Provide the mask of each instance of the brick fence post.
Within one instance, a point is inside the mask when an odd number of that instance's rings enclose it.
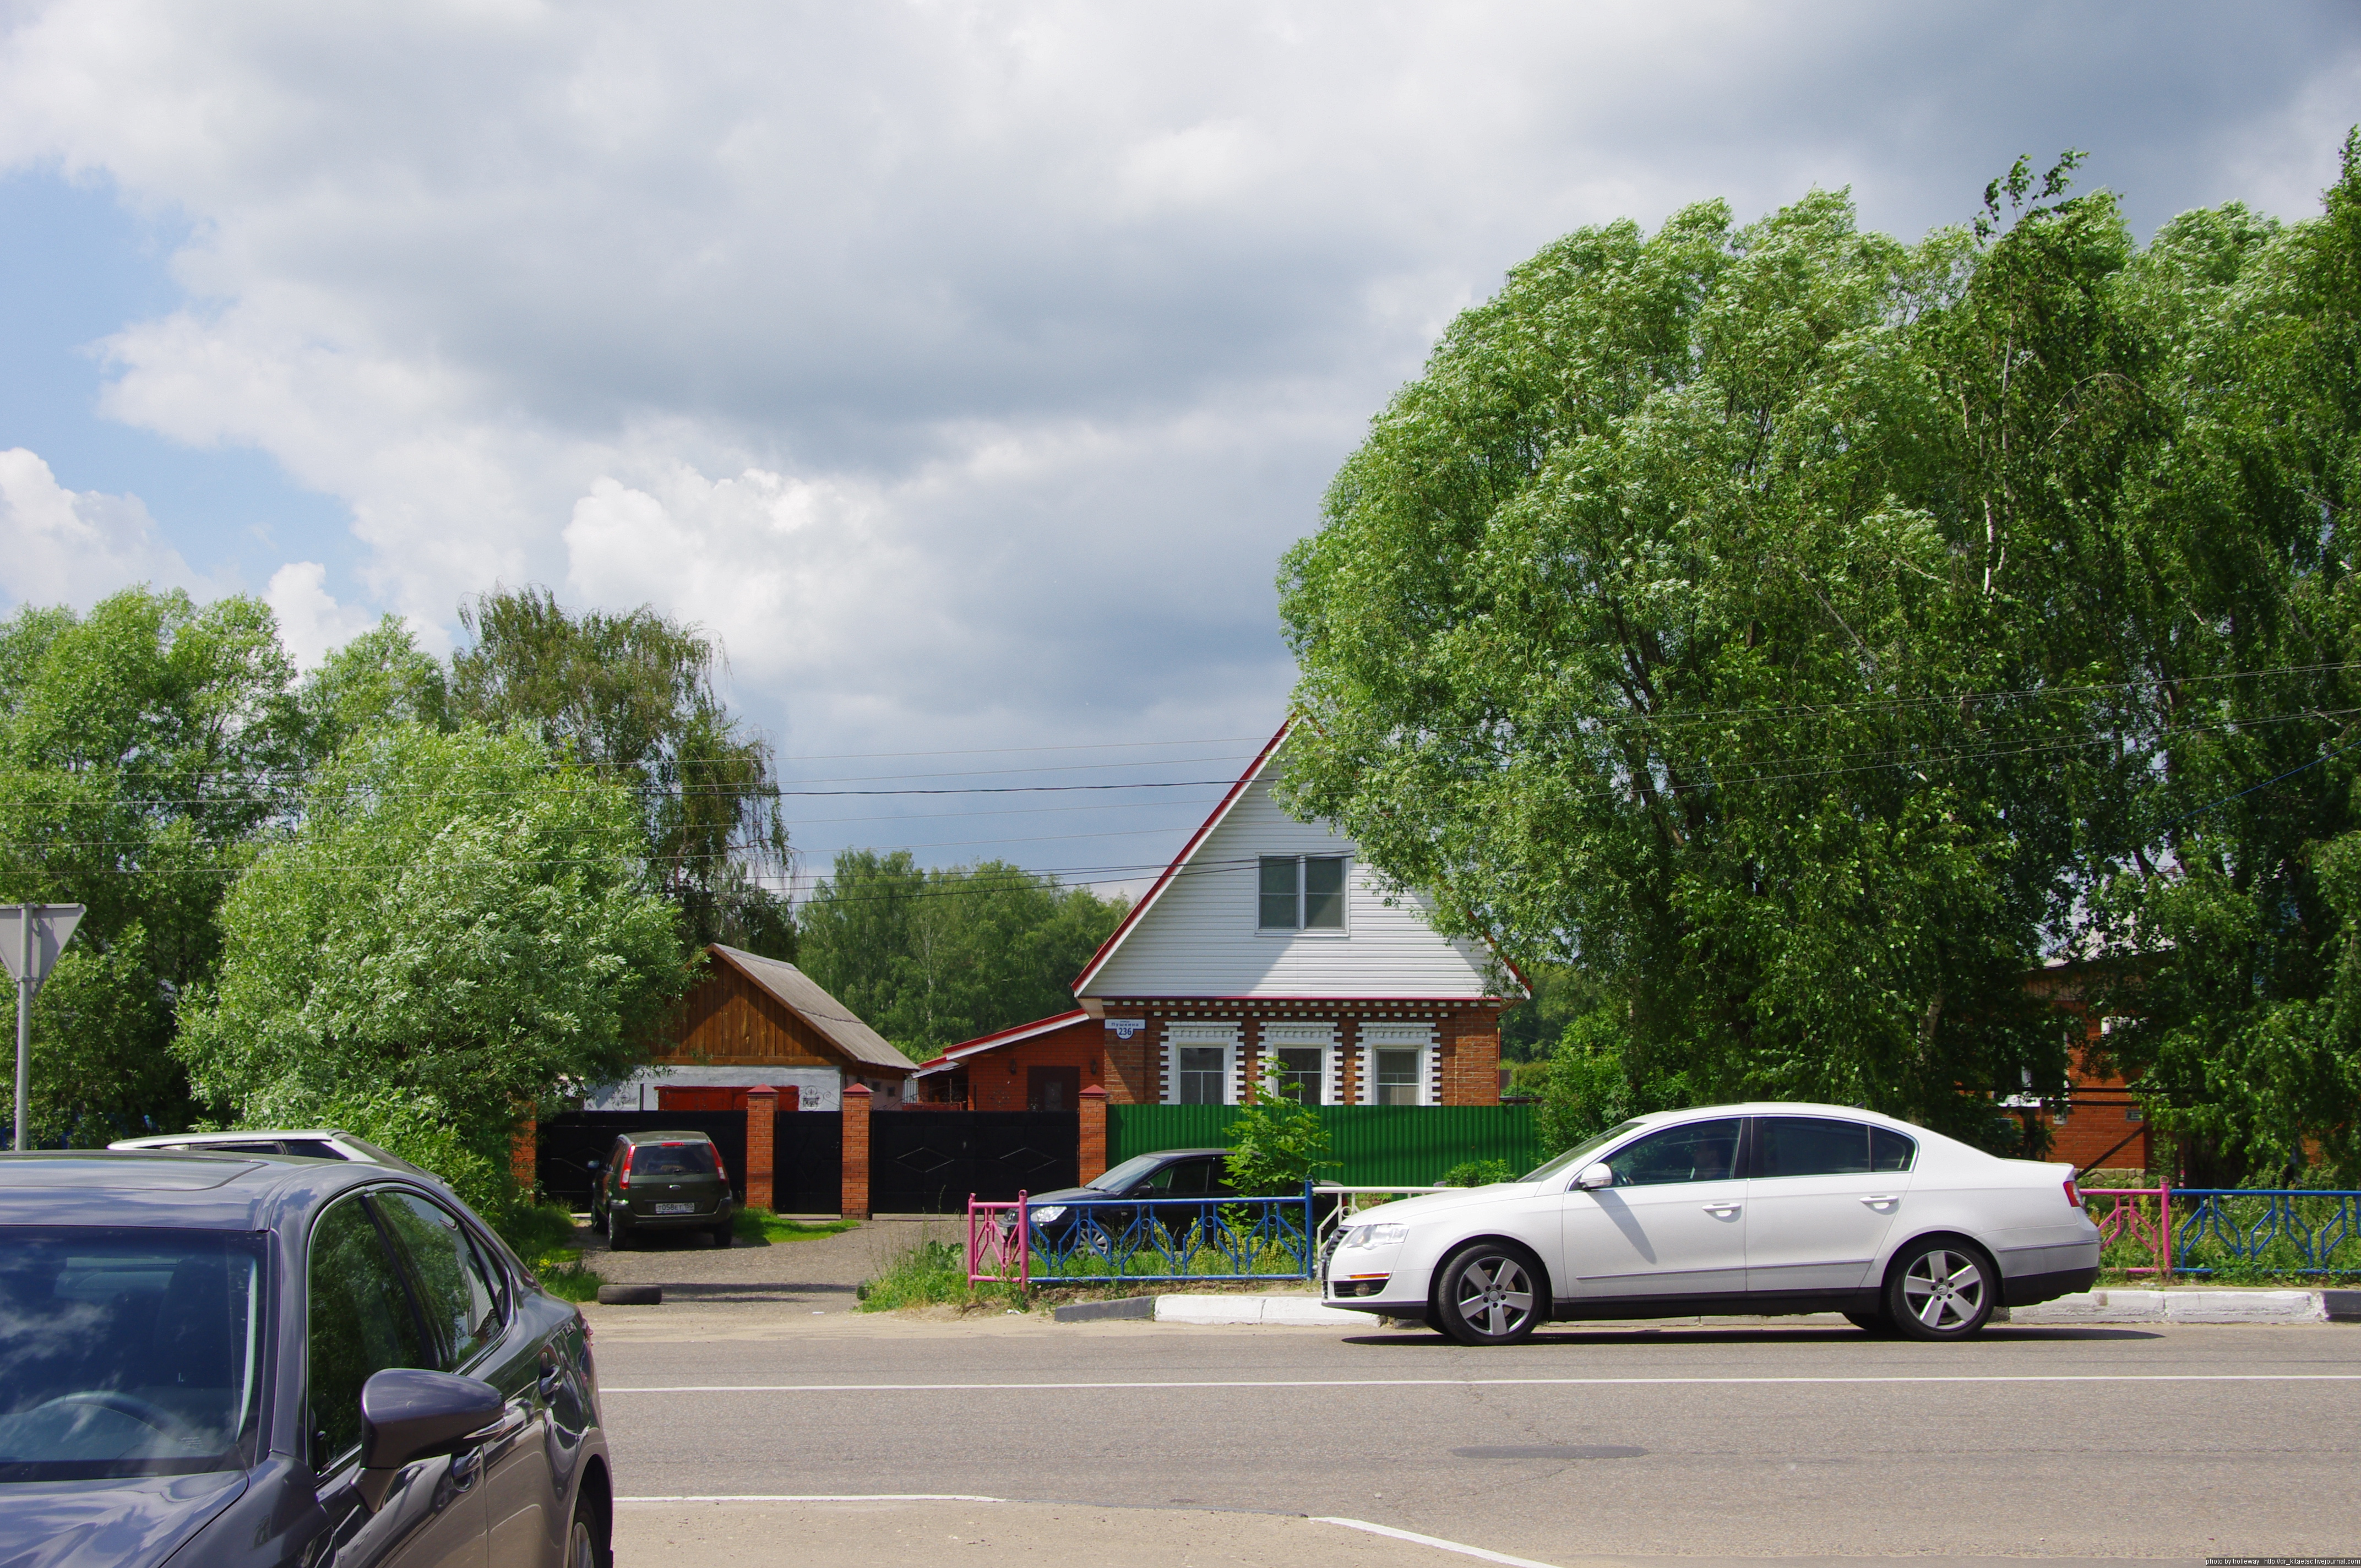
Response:
[[[870,1122],[872,1092],[864,1083],[848,1084],[843,1091],[840,1181],[840,1213],[843,1218],[863,1220],[870,1216]]]
[[[1079,1142],[1079,1180],[1086,1184],[1107,1169],[1108,1096],[1104,1087],[1091,1084],[1082,1090],[1079,1096],[1080,1128]]]
[[[511,1146],[511,1176],[521,1197],[529,1201],[535,1194],[537,1183],[538,1129],[536,1110],[532,1101],[520,1099],[517,1104],[518,1117],[513,1125]]]
[[[774,1210],[774,1137],[778,1091],[773,1087],[759,1087],[749,1090],[746,1095],[744,1203],[749,1209]]]

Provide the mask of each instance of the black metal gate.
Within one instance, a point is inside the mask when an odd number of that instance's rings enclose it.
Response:
[[[900,1112],[874,1113],[871,1118],[870,1202],[873,1212],[952,1212],[963,1210],[970,1196],[996,1202],[1014,1200],[1020,1190],[1038,1193],[1079,1184],[1079,1115],[1071,1112]]]
[[[577,1209],[587,1207],[596,1180],[586,1162],[606,1159],[614,1138],[620,1134],[675,1130],[702,1132],[713,1140],[734,1190],[743,1198],[746,1164],[745,1113],[741,1111],[567,1112],[539,1125],[536,1168],[542,1190],[551,1199]],[[830,1112],[778,1113],[774,1121],[774,1209],[785,1213],[837,1213],[840,1206],[841,1113]]]

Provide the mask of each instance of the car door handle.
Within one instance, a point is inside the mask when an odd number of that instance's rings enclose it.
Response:
[[[563,1375],[563,1366],[555,1353],[545,1345],[542,1353],[540,1372],[537,1383],[538,1391],[544,1399],[552,1396],[559,1385]]]
[[[528,1425],[532,1418],[524,1400],[513,1399],[506,1403],[500,1419],[492,1424],[467,1434],[462,1442],[473,1445],[488,1445],[499,1442],[515,1435]]]
[[[1734,1202],[1722,1202],[1719,1203],[1708,1203],[1702,1206],[1705,1212],[1718,1215],[1738,1212],[1741,1206]]]
[[[1899,1195],[1866,1195],[1859,1200],[1862,1204],[1874,1208],[1896,1204],[1899,1201]]]

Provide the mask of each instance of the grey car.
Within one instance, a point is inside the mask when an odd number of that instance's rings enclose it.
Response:
[[[0,1156],[0,1539],[13,1562],[55,1568],[303,1564],[303,1568],[423,1568],[458,1562],[504,1568],[609,1568],[613,1490],[587,1326],[445,1189],[384,1167],[315,1159],[170,1153],[68,1152]]]

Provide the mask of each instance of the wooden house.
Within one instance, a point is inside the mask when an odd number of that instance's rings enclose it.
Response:
[[[679,1004],[654,1051],[652,1068],[585,1101],[588,1110],[723,1110],[743,1108],[748,1089],[769,1086],[780,1090],[779,1110],[839,1111],[844,1088],[857,1081],[867,1086],[878,1109],[899,1106],[913,1065],[907,1057],[792,964],[718,945],[708,948],[706,974]]]
[[[1069,1109],[1083,1086],[1103,1085],[1110,1103],[1237,1103],[1252,1098],[1255,1058],[1269,1055],[1304,1103],[1481,1104],[1498,1102],[1499,1015],[1525,995],[1512,970],[1473,943],[1438,935],[1416,894],[1387,900],[1354,843],[1328,821],[1299,822],[1279,807],[1269,792],[1290,730],[1283,726],[1076,979],[1077,1010],[961,1043],[918,1069],[917,1102],[985,1109]]]

